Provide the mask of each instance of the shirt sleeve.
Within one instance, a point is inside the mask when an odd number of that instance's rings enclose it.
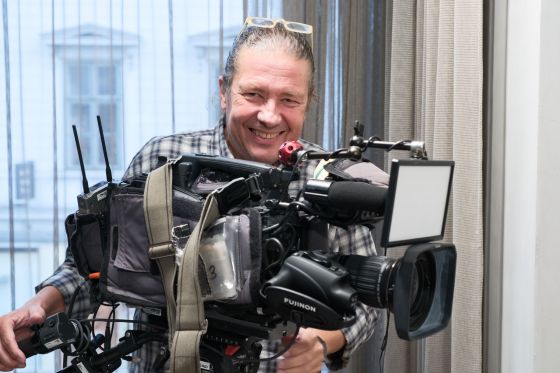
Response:
[[[71,250],[67,248],[65,260],[55,271],[51,276],[35,287],[36,292],[47,286],[53,286],[62,294],[67,312],[73,296],[77,289],[82,285],[74,300],[72,314],[70,317],[78,319],[86,318],[89,314],[93,312],[93,306],[90,301],[90,288],[89,283],[85,282],[81,275],[79,274],[75,264]]]
[[[45,280],[36,287],[36,292],[47,286],[54,286],[63,295],[66,308],[68,308],[77,289],[81,287],[73,302],[73,311],[71,317],[78,318],[84,318],[93,311],[93,305],[90,301],[90,286],[78,272],[71,250],[68,248],[66,252],[66,256],[64,261],[49,278]],[[176,154],[177,140],[172,136],[166,137],[154,137],[145,145],[141,148],[135,156],[125,172],[123,179],[128,179],[146,172],[146,173],[155,168],[158,162],[158,156],[170,157]]]
[[[70,247],[66,251],[65,260],[55,271],[51,276],[35,287],[36,292],[47,286],[54,286],[63,296],[67,311],[70,305],[74,292],[82,285],[74,300],[71,317],[80,319],[88,316],[93,310],[93,305],[90,301],[90,283],[84,283],[83,277],[79,274]],[[125,172],[123,179],[128,179],[149,171],[154,168],[157,163],[157,153],[161,151],[161,146],[158,140],[158,137],[154,137],[137,153]]]
[[[160,147],[161,137],[154,137],[145,144],[137,153],[133,158],[126,170],[123,176],[123,179],[128,180],[143,173],[147,173],[154,169],[157,163],[158,157],[160,155],[166,155],[161,153],[161,145]]]
[[[346,340],[346,345],[342,350],[328,356],[327,366],[332,370],[338,370],[344,368],[355,351],[373,335],[379,315],[377,309],[358,302],[356,310],[356,320],[354,324],[341,330]],[[329,232],[329,240],[331,243],[331,250],[347,255],[354,254],[369,256],[376,256],[375,244],[369,228],[361,225],[349,226],[348,230],[336,227],[331,228]]]

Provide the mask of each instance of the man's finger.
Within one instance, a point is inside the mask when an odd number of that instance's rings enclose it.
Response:
[[[18,342],[23,340],[31,338],[35,333],[35,331],[30,328],[26,327],[18,329],[15,332],[15,338]]]
[[[309,372],[320,372],[323,362],[321,355],[310,353],[306,353],[291,357],[287,357],[281,360],[279,359],[277,363],[277,368],[278,372],[284,373]]]
[[[317,340],[322,347],[323,351],[323,360],[327,360],[328,356],[328,351],[327,344],[324,339],[318,335],[316,336]]]
[[[16,341],[13,331],[10,331],[6,334],[2,333],[1,340],[2,347],[1,349],[6,351],[6,353],[10,356],[11,360],[16,361],[20,364],[25,364],[25,355],[19,348]]]
[[[291,344],[294,338],[295,338],[295,342],[293,343],[297,343],[301,341],[301,336],[299,335],[295,336],[286,336],[282,337],[282,343],[284,347],[286,347]]]
[[[18,346],[16,340],[15,329],[18,322],[18,317],[12,318],[6,315],[0,323],[0,361],[5,365],[9,365],[15,367],[25,367],[25,356]]]
[[[0,339],[0,361],[2,364],[2,370],[11,370],[15,368],[21,368],[25,367],[25,355],[21,352],[17,346],[15,339],[11,339],[1,336]]]

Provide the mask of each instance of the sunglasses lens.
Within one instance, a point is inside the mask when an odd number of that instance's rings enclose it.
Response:
[[[309,25],[295,22],[287,22],[286,24],[286,28],[292,31],[303,33],[311,33],[311,28]]]
[[[274,25],[274,21],[270,19],[266,18],[265,18],[256,17],[251,19],[251,23],[254,25],[259,26],[270,27]]]
[[[274,20],[269,18],[261,17],[252,17],[250,16],[246,18],[244,27],[237,36],[241,35],[242,31],[248,28],[254,27],[269,28],[273,28],[279,22],[283,24],[286,30],[297,33],[305,34],[312,39],[311,35],[313,34],[313,27],[307,24],[296,22],[285,21],[285,20],[281,18]],[[308,40],[312,50],[313,46],[313,40]]]

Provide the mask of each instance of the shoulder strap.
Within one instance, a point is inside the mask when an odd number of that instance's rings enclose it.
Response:
[[[144,214],[147,233],[150,245],[149,248],[149,255],[151,259],[156,260],[162,280],[167,304],[167,314],[168,320],[175,320],[175,300],[173,294],[173,286],[176,270],[174,254],[175,254],[171,239],[171,231],[173,223],[172,216],[172,176],[170,164],[166,164],[149,173],[145,184],[144,195]]]
[[[171,346],[171,372],[200,372],[200,364],[199,347],[201,335],[206,332],[207,324],[204,313],[204,309],[198,276],[198,264],[200,240],[204,229],[216,221],[220,215],[216,196],[216,192],[212,192],[207,198],[204,205],[200,220],[189,237],[183,255],[178,274],[177,291],[177,307],[175,323],[175,329]]]
[[[171,230],[173,225],[172,206],[172,164],[168,163],[151,172],[146,181],[144,196],[144,209],[147,231],[150,243],[149,254],[151,258],[156,260],[162,277],[167,304],[167,315],[169,327],[169,343],[171,355],[171,372],[200,372],[200,364],[199,351],[200,337],[206,332],[206,321],[204,317],[204,308],[198,280],[198,248],[201,234],[204,228],[203,221],[210,223],[213,215],[209,211],[218,214],[217,204],[214,197],[208,197],[203,209],[201,220],[195,228],[188,241],[183,256],[181,265],[178,271],[175,262],[175,253],[171,240]],[[176,272],[178,276],[177,301],[174,295],[174,282]]]

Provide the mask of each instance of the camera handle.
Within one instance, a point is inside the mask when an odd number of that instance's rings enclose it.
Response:
[[[77,350],[71,355],[76,356],[72,361],[71,365],[58,372],[61,373],[75,372],[80,373],[103,373],[115,371],[121,364],[121,359],[146,343],[156,341],[167,343],[167,335],[141,330],[128,330],[116,346],[101,353],[96,351],[103,341],[98,335],[90,340],[87,335],[91,332],[89,327],[82,326],[77,320],[69,319],[65,313],[57,313],[47,318],[41,326],[34,326],[35,333],[31,338],[17,342],[19,347],[28,358],[36,354],[45,354],[58,349],[65,349],[71,345]]]
[[[93,351],[89,351],[92,355],[89,357],[87,353],[79,357],[72,362],[73,367],[81,364],[85,367],[87,372],[95,373],[100,372],[111,372],[117,369],[120,365],[121,359],[132,352],[137,350],[145,344],[149,342],[156,341],[167,343],[167,336],[159,333],[155,333],[141,330],[128,330],[117,345],[110,349],[98,354]]]
[[[383,141],[375,137],[371,137],[365,141],[363,134],[363,124],[356,121],[354,125],[354,134],[350,141],[349,147],[336,150],[333,152],[309,151],[305,151],[300,143],[296,141],[290,141],[283,143],[279,151],[279,161],[284,165],[290,167],[297,165],[304,159],[311,160],[326,160],[342,158],[349,159],[360,160],[364,152],[369,148],[383,149],[388,152],[394,150],[408,150],[412,159],[428,159],[424,141],[416,141],[404,140],[395,142],[387,141]]]
[[[357,146],[362,152],[369,148],[383,149],[387,151],[396,150],[406,150],[410,151],[410,157],[414,159],[427,159],[427,153],[425,147],[425,143],[422,141],[416,141],[404,140],[396,142],[382,141],[379,138],[371,137],[365,142],[363,137],[364,125],[356,120],[353,127],[354,131],[354,134],[350,141],[350,148]]]

